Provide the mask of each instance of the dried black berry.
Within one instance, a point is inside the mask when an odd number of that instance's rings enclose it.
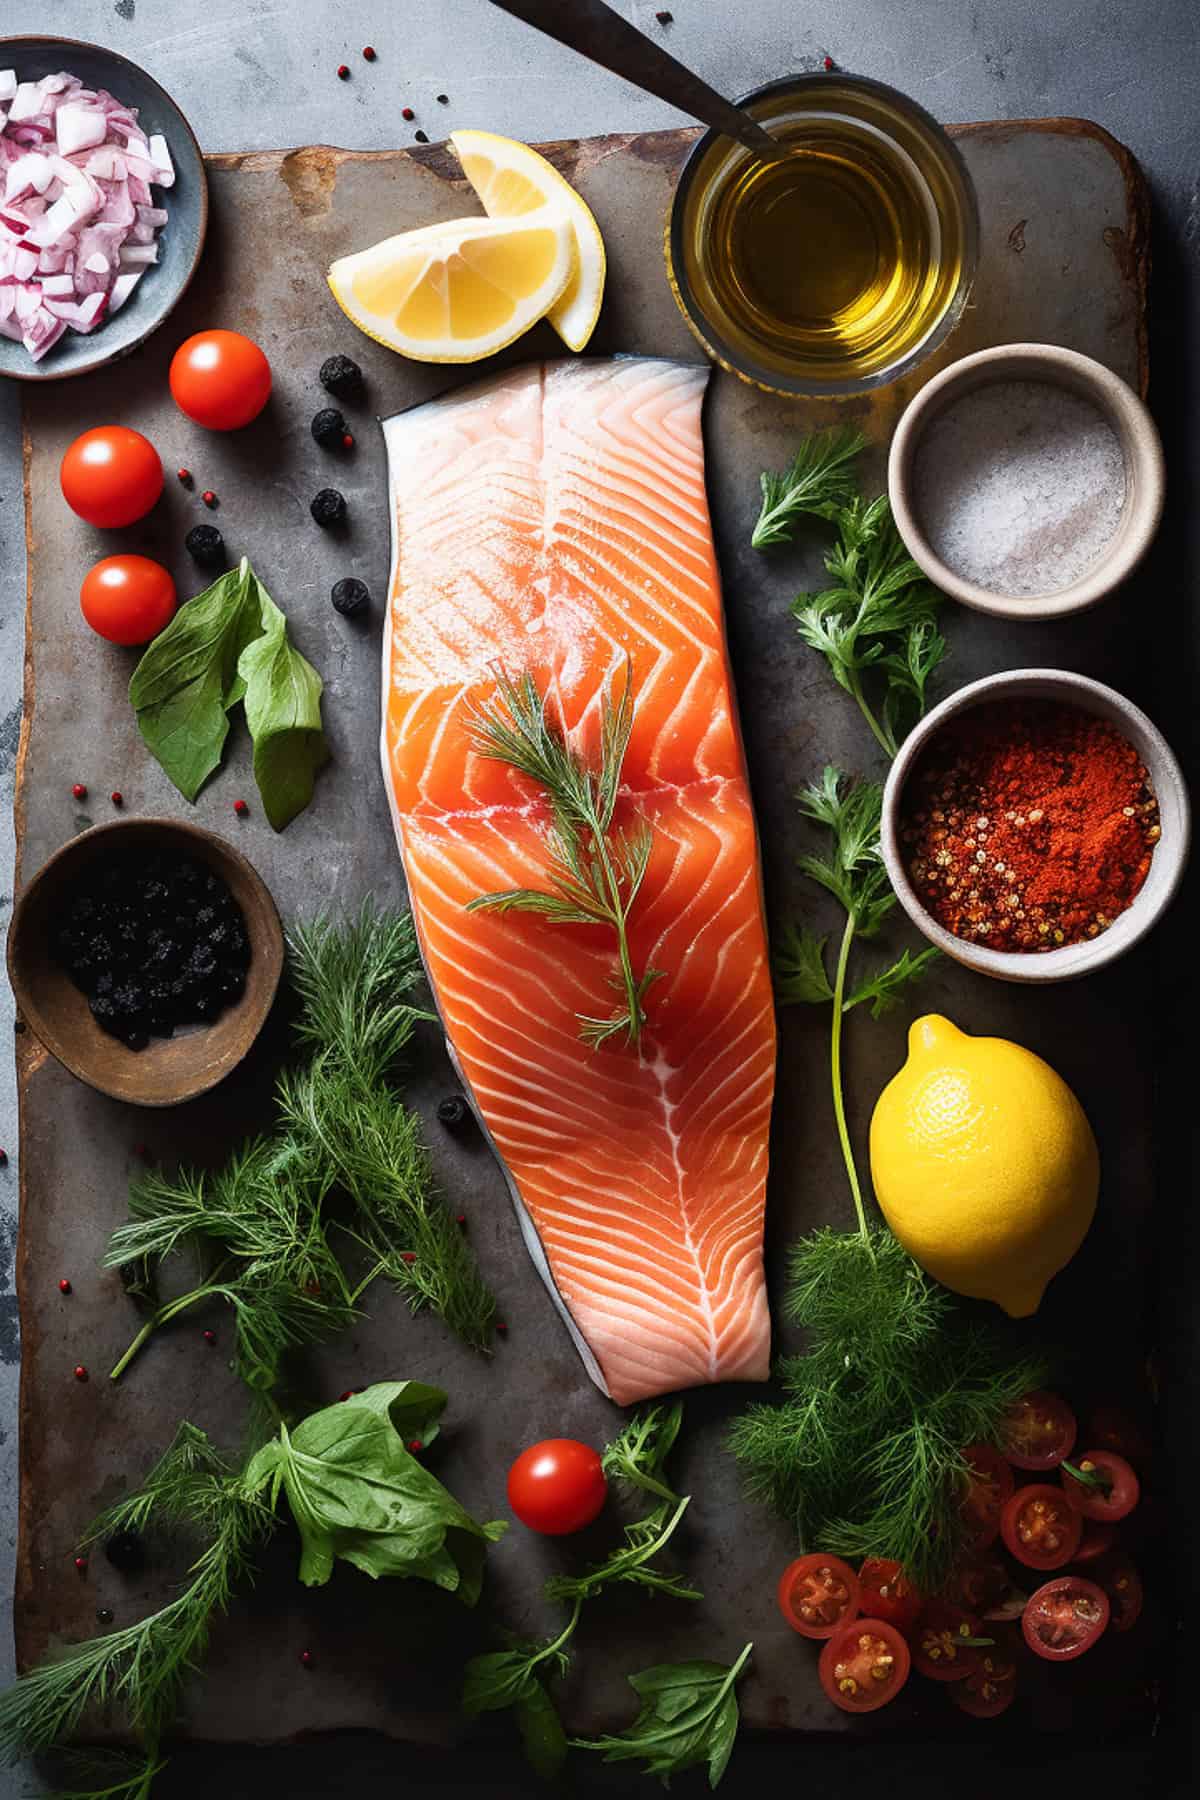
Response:
[[[451,1133],[458,1134],[468,1127],[472,1119],[470,1108],[462,1095],[456,1094],[445,1098],[438,1103],[436,1114],[439,1122]]]
[[[361,399],[365,392],[365,382],[361,369],[352,359],[340,354],[329,357],[322,363],[319,373],[319,379],[323,387],[337,398],[347,402],[353,402]]]
[[[219,568],[224,566],[226,558],[224,539],[219,529],[214,526],[201,524],[192,528],[185,537],[185,548],[197,565],[207,568]]]
[[[334,584],[331,593],[331,601],[335,610],[344,617],[355,617],[364,612],[370,601],[369,590],[364,582],[357,578],[350,577],[340,579]]]
[[[317,493],[310,505],[310,512],[315,522],[324,529],[332,529],[343,525],[347,516],[347,506],[344,496],[339,492],[331,488],[324,488]]]
[[[135,1531],[127,1529],[118,1532],[108,1539],[104,1547],[106,1558],[114,1568],[123,1573],[132,1574],[140,1572],[147,1560],[143,1538]]]
[[[340,449],[347,430],[346,421],[342,413],[335,408],[323,408],[316,413],[310,427],[312,436],[318,444],[327,449]]]

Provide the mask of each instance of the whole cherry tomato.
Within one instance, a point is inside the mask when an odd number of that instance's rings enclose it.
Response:
[[[861,1713],[873,1711],[894,1699],[909,1677],[911,1662],[909,1647],[901,1633],[887,1621],[863,1617],[842,1625],[823,1645],[817,1668],[822,1688],[832,1702],[846,1712]]]
[[[156,636],[169,622],[176,611],[176,588],[170,573],[159,563],[141,555],[117,555],[100,560],[89,571],[82,584],[80,600],[83,616],[92,629],[110,642],[124,646],[140,646]]]
[[[607,1485],[599,1454],[591,1447],[574,1439],[547,1439],[528,1448],[516,1459],[509,1472],[507,1487],[509,1503],[517,1517],[529,1528],[544,1535],[565,1535],[578,1531],[595,1519],[604,1504]]]
[[[96,427],[78,436],[65,453],[60,468],[60,487],[70,509],[91,524],[104,529],[123,527],[143,517],[157,501],[164,487],[161,461],[152,444],[141,433],[121,425]]]
[[[860,1608],[859,1580],[850,1567],[838,1558],[818,1553],[808,1553],[789,1564],[780,1579],[777,1590],[777,1600],[783,1616],[795,1631],[811,1639],[829,1638],[843,1622],[853,1618]]]
[[[271,369],[265,354],[253,341],[237,332],[217,329],[196,334],[182,344],[172,359],[169,376],[171,392],[180,409],[195,422],[211,430],[229,431],[248,425],[263,410],[271,391]]]

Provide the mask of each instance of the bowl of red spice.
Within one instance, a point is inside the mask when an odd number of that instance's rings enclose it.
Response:
[[[1190,842],[1190,808],[1182,770],[1164,739],[1144,713],[1115,690],[1072,672],[1027,669],[988,677],[968,685],[933,709],[904,743],[885,783],[881,840],[883,859],[900,904],[924,935],[944,953],[980,972],[1011,981],[1045,983],[1077,978],[1113,961],[1144,936],[1169,904],[1182,878]]]

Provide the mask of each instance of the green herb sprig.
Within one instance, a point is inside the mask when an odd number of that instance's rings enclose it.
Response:
[[[739,1720],[735,1686],[754,1648],[748,1643],[731,1666],[705,1661],[657,1666],[627,1677],[642,1703],[636,1719],[625,1732],[592,1740],[571,1740],[574,1747],[600,1752],[607,1763],[641,1759],[645,1773],[655,1775],[668,1787],[671,1776],[699,1764],[706,1765],[710,1789],[715,1789],[724,1775],[736,1738]]]
[[[603,924],[615,932],[619,965],[611,980],[624,1004],[606,1018],[577,1014],[582,1040],[596,1048],[622,1036],[627,1046],[638,1047],[646,1020],[644,997],[663,972],[647,966],[639,975],[634,969],[628,939],[628,920],[645,875],[653,843],[650,827],[643,821],[628,829],[614,829],[613,820],[634,714],[631,670],[627,669],[624,687],[618,702],[607,685],[602,702],[599,767],[594,770],[547,717],[545,700],[528,671],[515,682],[501,669],[495,670],[498,696],[478,708],[471,722],[472,742],[480,755],[509,765],[539,785],[550,803],[552,823],[545,835],[550,887],[504,890],[480,896],[468,903],[467,911],[525,912],[539,915],[557,924]]]
[[[837,426],[802,441],[789,467],[781,472],[764,471],[760,478],[762,498],[760,513],[751,535],[751,547],[760,550],[790,541],[800,517],[813,516],[828,520],[836,518],[840,507],[854,498],[857,486],[855,460],[867,443],[858,428]]]
[[[277,1089],[279,1123],[273,1132],[251,1140],[217,1171],[145,1171],[131,1185],[128,1221],[113,1234],[104,1264],[149,1281],[167,1259],[186,1251],[200,1258],[202,1277],[178,1297],[158,1302],[111,1374],[117,1380],[157,1330],[206,1300],[223,1300],[234,1312],[234,1367],[249,1387],[264,1395],[276,1387],[285,1353],[332,1336],[354,1321],[365,1289],[380,1276],[391,1282],[415,1309],[433,1309],[468,1343],[483,1350],[489,1344],[495,1305],[468,1245],[438,1193],[416,1115],[404,1104],[391,1079],[425,1013],[410,1001],[421,970],[412,923],[407,913],[377,913],[370,905],[341,927],[323,918],[294,930],[289,939],[293,976],[303,1010],[295,1033],[310,1060],[282,1076]],[[366,1269],[351,1275],[347,1255],[365,1253]],[[334,1204],[344,1194],[352,1204],[343,1211]]]

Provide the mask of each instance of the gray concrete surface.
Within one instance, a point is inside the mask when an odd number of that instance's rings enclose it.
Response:
[[[1200,264],[1200,131],[1196,101],[1200,14],[1193,0],[1141,0],[1119,9],[1108,0],[855,0],[836,8],[798,0],[673,0],[669,44],[717,85],[735,91],[830,55],[841,65],[899,83],[943,119],[999,118],[1064,113],[1093,116],[1131,147],[1151,178],[1156,200],[1152,397],[1166,438],[1173,493],[1155,567],[1161,583],[1163,697],[1158,717],[1186,759],[1196,743],[1190,693],[1196,659],[1187,642],[1189,580],[1197,569],[1196,342]],[[479,125],[533,139],[679,123],[670,110],[572,58],[476,0],[238,0],[3,0],[0,31],[55,32],[104,42],[142,62],[183,104],[206,150],[243,150],[321,140],[363,149],[404,143],[419,123],[435,138],[457,124]],[[24,572],[16,395],[6,390],[0,403],[0,869],[11,866],[10,801],[18,729]],[[346,1743],[320,1786],[307,1754],[224,1781],[225,1792],[363,1792],[396,1778],[382,1752]],[[0,1548],[11,1558],[17,1350],[15,1303],[8,1293],[0,1301]],[[10,1067],[0,1062],[0,1140],[11,1158],[0,1174],[2,1280],[9,1277],[16,1189],[15,1110]],[[0,1800],[44,1791],[31,1771],[0,1777]],[[495,1791],[485,1767],[463,1784],[427,1777],[439,1793]],[[1185,1261],[1198,1229],[1181,1205],[1171,1255]],[[1173,1442],[1189,1442],[1193,1423],[1177,1397],[1166,1420]],[[655,33],[653,0],[626,1],[621,9]],[[1175,1371],[1196,1371],[1193,1341],[1176,1339]],[[333,71],[343,58],[354,68],[353,81],[339,84]],[[1183,1027],[1187,987],[1180,984],[1179,1014],[1163,1028]],[[7,917],[11,876],[0,873],[1,911]],[[372,70],[357,55],[368,41],[380,52]],[[410,127],[398,115],[406,103],[421,115]],[[1166,1098],[1186,1099],[1183,1073]],[[0,1591],[9,1592],[9,1568],[0,1565]]]

